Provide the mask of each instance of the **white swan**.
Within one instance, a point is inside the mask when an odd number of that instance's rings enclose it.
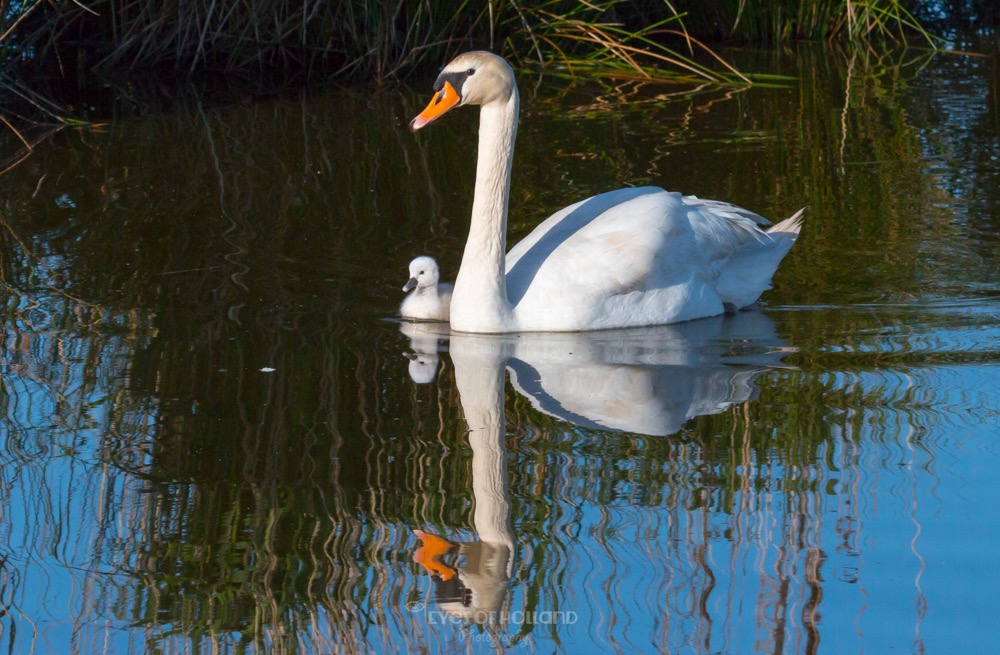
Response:
[[[415,132],[457,105],[481,105],[477,169],[470,232],[452,297],[450,322],[453,330],[469,332],[574,331],[672,323],[715,315],[752,304],[769,285],[772,275],[797,238],[801,224],[801,212],[765,231],[757,225],[769,223],[752,212],[723,202],[697,199],[651,187],[622,189],[601,194],[565,208],[548,218],[505,256],[510,177],[520,101],[511,68],[503,58],[483,50],[461,54],[446,66],[433,86],[437,92],[425,109],[410,124]]]
[[[449,284],[439,284],[439,269],[435,260],[427,256],[421,256],[412,260],[409,265],[410,278],[403,287],[403,291],[413,290],[404,300],[400,308],[400,314],[405,318],[441,321],[448,321],[453,287]]]

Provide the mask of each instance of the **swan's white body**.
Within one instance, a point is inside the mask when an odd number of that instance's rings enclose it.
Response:
[[[425,320],[448,321],[453,288],[451,284],[439,284],[439,267],[433,258],[421,255],[410,262],[409,267],[410,278],[403,288],[404,291],[413,290],[404,300],[400,308],[400,313],[404,318]]]
[[[768,287],[773,273],[798,236],[802,211],[764,232],[759,225],[768,222],[753,213],[730,204],[667,192],[655,187],[621,189],[592,197],[553,214],[505,255],[510,175],[520,102],[511,68],[502,58],[487,52],[462,54],[446,66],[434,88],[441,89],[424,112],[410,124],[415,131],[456,105],[481,104],[477,173],[470,231],[451,302],[451,329],[468,332],[573,331],[664,324],[711,316],[753,304]]]

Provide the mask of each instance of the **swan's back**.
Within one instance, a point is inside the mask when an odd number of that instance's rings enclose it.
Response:
[[[583,329],[668,323],[719,314],[732,299],[721,295],[715,286],[732,257],[744,251],[768,251],[773,240],[757,224],[768,222],[753,213],[730,204],[671,193],[652,186],[618,190],[593,197],[570,206],[551,216],[509,252],[506,261],[508,298],[514,310],[515,321],[529,329]],[[755,291],[736,284],[741,301]],[[766,289],[772,269],[753,299]]]

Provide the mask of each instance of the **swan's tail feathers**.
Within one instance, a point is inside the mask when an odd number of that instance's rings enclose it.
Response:
[[[802,220],[804,209],[803,207],[790,217],[774,225],[767,230],[767,233],[773,237],[778,237],[778,235],[788,235],[784,238],[791,237],[793,242],[800,232],[802,225]]]
[[[733,255],[722,270],[717,285],[717,290],[723,302],[738,309],[753,304],[763,292],[769,289],[772,276],[797,239],[801,228],[804,209],[800,209],[795,214],[771,227],[767,231],[771,243],[745,248]]]

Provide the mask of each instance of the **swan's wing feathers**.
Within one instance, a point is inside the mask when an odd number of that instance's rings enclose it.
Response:
[[[565,207],[552,215],[540,224],[509,251],[506,260],[508,273],[517,266],[519,260],[527,255],[535,259],[552,252],[563,243],[584,229],[596,223],[603,224],[607,222],[610,216],[612,223],[619,207],[642,197],[667,193],[656,186],[620,189],[594,196]]]
[[[768,242],[764,244],[743,248],[726,261],[717,284],[718,293],[723,300],[737,308],[746,306],[755,302],[763,292],[771,287],[771,279],[783,258],[787,255],[797,238],[802,225],[803,210],[799,210],[792,216],[771,227],[767,232]]]
[[[644,289],[659,270],[664,244],[676,223],[671,207],[680,205],[680,194],[670,194],[657,187],[621,190],[599,195],[566,208],[546,220],[531,234],[511,250],[507,257],[507,283],[509,298],[515,306],[529,287],[540,298],[552,299],[556,293],[565,296],[568,290],[573,294],[596,298]]]
[[[770,221],[752,211],[723,201],[704,199],[692,195],[682,197],[683,204],[693,208],[703,209],[731,221],[748,229],[756,229],[760,226],[770,225]]]
[[[532,276],[532,288],[537,291],[547,290],[553,294],[564,294],[570,289],[588,296],[603,296],[639,290],[653,270],[656,257],[661,242],[650,233],[639,235],[629,230],[601,232],[596,230],[581,230],[571,239],[564,242],[541,262],[533,262],[530,252],[516,269],[508,269],[508,291],[512,293],[519,285],[517,281],[535,269],[539,274]]]
[[[587,278],[585,283],[602,295],[629,293],[669,284],[674,275],[687,276],[678,268],[686,259],[688,240],[683,238],[687,230],[675,209],[680,203],[680,195],[656,189],[655,192],[638,194],[606,210],[601,216],[580,228],[567,245],[572,245],[574,252],[566,251],[566,257],[576,257],[583,265],[582,277]],[[669,261],[663,261],[667,242],[671,244]]]
[[[774,236],[779,234],[783,234],[797,237],[802,227],[803,216],[805,208],[801,208],[789,218],[782,221],[768,229],[768,234]]]
[[[581,271],[581,281],[603,295],[626,293],[642,289],[655,270],[657,255],[664,239],[662,234],[655,231],[642,232],[635,230],[620,229],[604,233],[584,234],[574,245],[585,265]]]
[[[719,201],[704,200],[691,196],[684,196],[683,203],[688,211],[691,228],[700,250],[709,261],[724,260],[747,247],[758,247],[771,242],[771,237],[760,226],[760,222],[767,224],[766,220],[754,213],[731,204]]]

